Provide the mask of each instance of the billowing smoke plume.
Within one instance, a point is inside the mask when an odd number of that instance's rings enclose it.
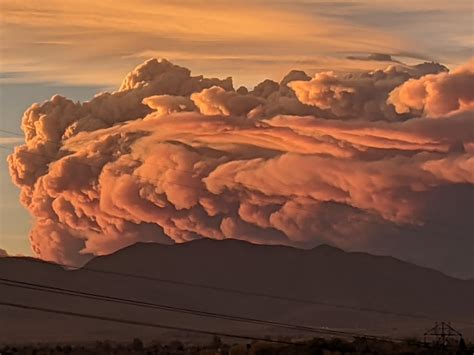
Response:
[[[446,71],[446,67],[433,63],[426,63],[412,67],[389,66],[385,69],[366,73],[338,75],[332,72],[323,72],[315,75],[314,79],[307,81],[293,81],[289,86],[294,90],[299,100],[306,104],[318,107],[334,118],[378,120],[384,119],[394,121],[402,119],[398,114],[406,112],[397,110],[391,105],[386,102],[389,93],[410,78],[418,78],[428,73],[433,73],[434,77],[440,72]]]
[[[153,58],[129,73],[117,92],[99,94],[88,102],[79,104],[57,95],[44,104],[34,104],[25,112],[22,125],[27,142],[8,158],[12,180],[21,188],[21,199],[36,221],[30,236],[33,250],[42,258],[63,262],[78,262],[92,255],[106,254],[138,241],[181,242],[203,237],[218,239],[237,238],[265,244],[283,244],[306,247],[327,243],[345,248],[390,253],[426,264],[448,269],[440,260],[439,250],[465,251],[469,243],[474,177],[474,133],[472,84],[473,62],[450,73],[442,65],[427,63],[415,66],[393,65],[384,70],[355,74],[317,73],[313,79],[300,71],[292,71],[279,83],[267,79],[250,91],[245,88],[234,89],[230,78],[223,80],[191,76],[190,70]],[[437,247],[417,254],[411,248],[417,244],[425,245],[431,241]],[[454,265],[450,271],[468,274],[464,265]],[[453,214],[453,203],[460,210]]]
[[[451,73],[445,73],[441,75],[427,75],[419,80],[409,80],[395,90],[390,95],[389,102],[393,103],[397,112],[402,113],[413,111],[419,111],[428,116],[436,116],[445,115],[455,111],[470,109],[474,108],[474,59],[467,64],[457,69]]]

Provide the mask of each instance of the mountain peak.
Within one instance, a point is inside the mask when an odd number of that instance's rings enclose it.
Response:
[[[316,246],[310,250],[317,252],[326,254],[331,253],[345,253],[345,251],[337,247],[327,244],[321,244],[317,246]]]

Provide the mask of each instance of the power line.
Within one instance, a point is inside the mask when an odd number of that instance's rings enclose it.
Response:
[[[136,306],[146,308],[189,314],[206,317],[249,323],[274,326],[287,328],[295,330],[303,330],[304,326],[289,324],[251,318],[242,317],[198,310],[153,303],[104,295],[48,286],[1,278],[0,284],[7,286],[46,292],[57,294],[109,302]],[[326,333],[330,331],[314,329],[319,333],[323,332]],[[307,331],[314,330],[309,328],[308,327]]]
[[[363,334],[352,332],[335,330],[326,328],[314,327],[279,322],[238,316],[204,311],[153,303],[118,297],[61,288],[9,279],[0,278],[0,284],[8,286],[39,291],[82,298],[135,306],[152,309],[156,309],[173,312],[189,314],[203,317],[214,318],[239,322],[269,326],[299,331],[329,335],[348,336],[353,338],[360,337],[377,340],[392,341],[401,341],[401,339]]]
[[[126,304],[140,307],[157,309],[175,312],[234,321],[253,324],[264,325],[299,331],[336,336],[342,336],[354,338],[362,338],[386,342],[400,342],[405,341],[402,339],[383,336],[379,336],[363,333],[359,333],[322,328],[312,327],[251,318],[222,314],[202,311],[185,308],[162,305],[146,302],[108,296],[54,287],[1,278],[0,280],[5,281],[0,283],[5,285],[10,286],[54,293],[58,294],[103,301],[115,303]],[[419,342],[420,346],[423,343]]]
[[[360,312],[364,312],[408,318],[429,320],[432,321],[436,319],[424,314],[403,313],[366,307],[360,307],[322,301],[289,297],[278,295],[236,289],[203,284],[176,280],[143,275],[96,269],[85,266],[79,268],[75,265],[57,263],[48,261],[47,263],[70,269],[76,269],[80,271],[84,271],[101,274],[129,278],[151,282],[163,283],[168,284],[195,288],[233,294],[271,299],[282,301],[328,307]],[[474,325],[474,322],[470,322],[461,320],[452,320],[458,323],[470,325]],[[33,262],[38,262],[38,259],[30,258],[23,258],[22,261]]]
[[[267,339],[258,337],[235,334],[231,333],[217,332],[206,330],[173,326],[164,324],[144,322],[121,318],[102,316],[92,314],[88,314],[80,312],[75,312],[55,309],[35,306],[9,302],[0,301],[0,305],[10,307],[16,308],[64,315],[82,318],[100,320],[118,323],[135,325],[156,328],[200,334],[218,336],[255,341],[262,341],[290,345],[301,345],[301,343],[272,339]]]

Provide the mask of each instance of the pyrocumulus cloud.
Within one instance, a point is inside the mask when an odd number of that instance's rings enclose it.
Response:
[[[469,247],[469,211],[472,207],[474,156],[473,96],[469,86],[473,81],[473,61],[451,72],[440,64],[428,63],[412,66],[393,64],[383,70],[361,73],[319,72],[312,78],[300,71],[292,71],[279,82],[266,80],[250,91],[245,88],[234,89],[231,77],[223,80],[191,75],[190,71],[164,60],[151,59],[127,75],[117,92],[100,94],[81,104],[57,95],[47,102],[32,105],[24,114],[22,124],[26,141],[8,159],[12,179],[21,189],[21,200],[36,220],[30,236],[33,251],[42,258],[63,262],[80,262],[94,255],[107,254],[138,241],[181,242],[203,237],[218,239],[237,238],[263,244],[283,244],[304,247],[327,243],[345,248],[395,254],[420,263],[442,267],[437,252],[414,253],[413,246],[431,241],[450,250],[452,256]],[[470,274],[465,265],[457,265],[447,271]],[[454,215],[449,201],[457,200],[458,213]]]

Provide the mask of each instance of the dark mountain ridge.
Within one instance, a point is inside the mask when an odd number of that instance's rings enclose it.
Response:
[[[202,239],[180,244],[169,245],[138,243],[106,256],[97,257],[78,270],[68,270],[56,265],[24,258],[0,258],[0,277],[112,296],[213,312],[313,326],[397,336],[419,335],[436,320],[450,321],[468,336],[472,336],[474,313],[474,281],[456,279],[437,271],[407,263],[391,257],[375,256],[364,253],[348,253],[334,247],[323,245],[310,250],[304,250],[283,246],[256,245],[238,240],[217,240]],[[113,315],[148,321],[257,334],[286,334],[284,330],[251,326],[245,324],[140,308],[16,288],[0,285],[0,301],[15,301],[61,309],[72,309],[86,313]],[[8,330],[0,335],[1,341],[26,339],[50,340],[62,334],[59,329],[69,329],[69,339],[120,338],[134,332],[147,336],[158,336],[156,330],[57,316],[3,307],[0,311],[0,323],[9,322]],[[159,336],[173,336],[164,333]]]

